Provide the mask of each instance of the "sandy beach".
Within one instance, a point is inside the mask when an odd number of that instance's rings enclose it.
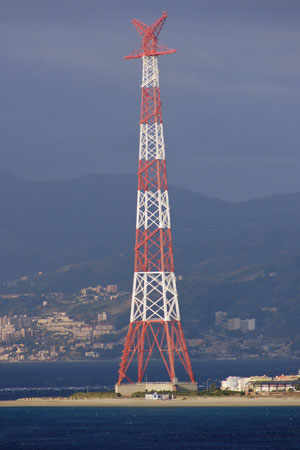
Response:
[[[83,399],[77,400],[73,399],[53,398],[46,398],[22,399],[10,401],[0,401],[0,407],[259,407],[276,406],[280,407],[287,406],[291,406],[300,407],[300,397],[289,397],[223,397],[219,398],[215,397],[187,398],[180,398],[169,400],[152,400],[123,398],[109,399]]]

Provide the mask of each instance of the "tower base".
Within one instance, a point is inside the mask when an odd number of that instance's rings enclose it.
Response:
[[[180,320],[165,321],[167,320],[154,320],[152,321],[140,321],[130,322],[128,331],[123,350],[119,372],[118,384],[121,384],[125,377],[130,384],[133,381],[127,376],[127,371],[135,355],[138,357],[138,384],[142,383],[150,359],[154,349],[158,350],[163,361],[171,382],[176,378],[175,371],[175,356],[177,356],[186,371],[191,383],[195,382],[193,373]]]
[[[120,394],[123,396],[129,396],[134,393],[139,392],[151,392],[153,391],[158,392],[162,391],[181,392],[186,392],[197,391],[198,387],[196,382],[181,382],[179,381],[175,383],[171,382],[145,382],[139,383],[117,384],[115,386],[115,392]]]

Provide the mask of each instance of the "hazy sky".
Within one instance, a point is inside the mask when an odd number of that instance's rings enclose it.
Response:
[[[140,38],[130,21],[134,16],[149,24],[157,19],[165,8],[169,16],[160,36],[163,42],[178,50],[176,54],[159,57],[160,77],[169,182],[213,196],[231,200],[241,200],[275,193],[300,191],[300,77],[300,0],[175,0],[158,1],[131,0],[0,0],[1,11],[0,20],[0,100],[0,168],[32,179],[63,179],[89,173],[135,173],[137,169],[141,67],[141,60],[126,61],[122,58],[140,45]]]

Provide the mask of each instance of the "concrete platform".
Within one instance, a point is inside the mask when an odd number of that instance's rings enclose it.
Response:
[[[175,382],[149,382],[126,384],[115,385],[115,392],[119,393],[123,396],[129,396],[136,392],[147,392],[156,391],[154,392],[167,391],[178,392],[197,391],[198,386],[196,381],[195,383],[189,382],[183,382],[177,381]]]

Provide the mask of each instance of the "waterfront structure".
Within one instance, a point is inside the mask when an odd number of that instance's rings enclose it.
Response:
[[[121,360],[116,390],[120,391],[119,387],[123,380],[132,383],[128,370],[134,357],[137,356],[137,382],[142,383],[151,354],[157,349],[163,361],[172,384],[177,382],[175,371],[175,357],[177,356],[184,368],[193,387],[197,389],[180,320],[176,282],[174,271],[169,202],[166,171],[164,138],[162,119],[157,56],[176,52],[158,41],[158,36],[167,18],[167,13],[163,12],[162,16],[150,26],[136,19],[132,21],[142,39],[142,46],[125,59],[141,58],[143,63],[142,80],[142,95],[140,129],[138,184],[136,228],[135,265],[130,322]]]
[[[160,394],[156,392],[148,394],[145,394],[145,399],[148,400],[168,400],[172,398],[175,396],[171,397],[171,395],[169,394]]]
[[[260,394],[263,393],[281,392],[294,391],[300,391],[300,370],[297,375],[283,375],[274,377],[262,376],[241,377],[235,376],[230,376],[225,380],[221,381],[221,390],[235,391],[239,392]]]

